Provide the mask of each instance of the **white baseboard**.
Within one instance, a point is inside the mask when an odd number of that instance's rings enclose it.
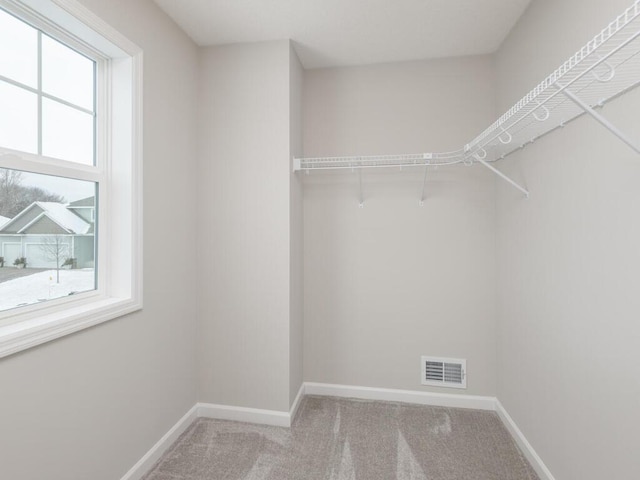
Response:
[[[540,478],[540,480],[555,480],[553,476],[542,460],[525,437],[514,421],[507,412],[499,400],[496,399],[496,411],[498,415],[518,446]]]
[[[267,425],[286,427],[290,427],[290,413],[288,412],[241,407],[203,403],[197,403],[197,416],[200,417],[224,420],[228,420]]]
[[[120,480],[139,480],[149,471],[165,452],[180,436],[191,424],[197,417],[197,409],[195,405],[138,461]]]
[[[290,409],[289,416],[290,421],[289,422],[289,426],[292,425],[298,410],[301,401],[306,392],[306,386],[304,382],[303,382]]]
[[[496,397],[477,396],[460,394],[446,394],[406,390],[339,385],[316,383],[305,383],[305,395],[333,396],[338,397],[401,402],[425,405],[458,408],[463,408],[495,411]]]
[[[305,385],[303,382],[296,396],[289,412],[223,405],[216,404],[202,403],[197,403],[197,416],[200,417],[244,422],[283,427],[290,427],[295,416],[300,403],[305,393]]]

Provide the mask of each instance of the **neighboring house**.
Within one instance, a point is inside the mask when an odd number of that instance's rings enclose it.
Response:
[[[61,264],[68,258],[75,258],[78,268],[94,267],[94,235],[95,205],[94,196],[64,205],[66,204],[52,202],[34,202],[14,217],[5,222],[0,218],[0,256],[4,257],[6,265],[12,265],[16,258],[26,257],[28,267],[37,268],[55,268],[58,259]]]

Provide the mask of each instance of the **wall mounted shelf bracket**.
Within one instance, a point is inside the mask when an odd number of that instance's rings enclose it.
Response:
[[[475,153],[466,161],[464,163],[468,165],[473,165],[474,160],[483,166],[487,168],[497,175],[510,185],[523,193],[526,198],[529,198],[529,191],[514,180],[510,178],[503,173],[495,167],[487,162],[485,159],[487,155],[486,151],[481,149],[480,151]],[[468,144],[465,148],[465,152],[469,151],[469,147]]]
[[[588,114],[636,152],[640,154],[640,147],[625,134],[603,116],[569,90],[559,85],[556,85],[566,97],[584,110]]]
[[[419,206],[424,206],[426,190],[426,182],[427,178],[428,168],[429,167],[425,166],[422,185],[422,190],[419,202]]]

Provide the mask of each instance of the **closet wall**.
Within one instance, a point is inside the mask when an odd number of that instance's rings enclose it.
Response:
[[[301,328],[301,296],[297,293],[302,275],[302,218],[299,180],[291,178],[291,158],[299,152],[301,144],[299,124],[302,69],[288,40],[205,48],[201,50],[201,71],[199,124],[198,255],[199,307],[198,311],[199,401],[241,407],[249,407],[288,412],[302,381]]]
[[[303,231],[303,187],[302,180],[299,175],[289,175],[290,181],[290,230],[289,234],[290,254],[290,274],[289,278],[290,300],[290,309],[289,313],[290,325],[289,352],[289,406],[293,404],[303,382],[303,332],[304,326],[303,317],[304,313],[303,308],[304,265],[303,246],[304,242]],[[289,93],[289,127],[290,149],[289,160],[303,155],[302,132],[302,99],[304,76],[304,71],[292,44],[290,44]]]
[[[532,194],[529,201],[503,182],[497,183],[497,211],[499,328],[498,397],[557,479],[599,480],[640,478],[638,408],[640,393],[640,338],[638,274],[640,270],[640,225],[637,220],[640,209],[640,157],[588,116],[584,117],[500,162],[499,168],[526,184]],[[505,110],[631,4],[628,0],[535,0],[496,56],[499,106]],[[635,91],[606,106],[600,112],[640,143],[640,91]]]
[[[422,188],[423,171],[363,171],[362,180],[365,205],[359,209],[358,174],[345,171],[336,174],[304,173],[304,217],[305,307],[304,357],[305,381],[420,390],[420,356],[424,354],[468,358],[468,390],[440,389],[444,392],[495,395],[496,382],[494,176],[479,165],[469,168],[458,165],[428,170],[425,206],[418,206]],[[489,56],[306,71],[303,102],[304,156],[358,155],[428,152],[454,150],[484,129],[495,118],[493,65]]]

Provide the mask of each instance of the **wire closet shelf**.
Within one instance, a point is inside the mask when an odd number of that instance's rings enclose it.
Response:
[[[640,154],[640,148],[596,111],[608,102],[626,93],[640,85],[640,0],[633,4],[574,55],[538,85],[477,137],[458,150],[444,153],[426,153],[395,155],[325,157],[294,158],[294,171],[349,169],[391,167],[421,167],[462,163],[469,166],[479,162],[502,177],[524,193],[529,193],[489,164],[503,158],[586,113],[592,116]]]

